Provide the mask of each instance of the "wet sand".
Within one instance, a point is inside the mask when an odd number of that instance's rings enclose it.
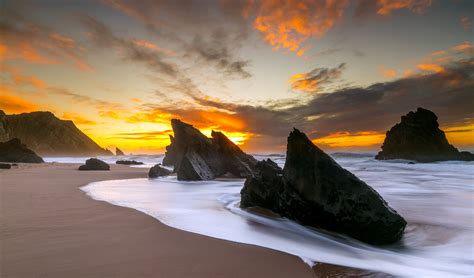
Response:
[[[20,165],[9,170],[0,170],[0,277],[264,277],[330,277],[359,272],[350,269],[323,264],[316,265],[312,271],[300,258],[272,250],[215,239],[170,228],[151,217],[140,212],[93,200],[84,194],[79,188],[91,182],[105,180],[147,177],[147,169],[130,167],[121,165],[111,165],[111,171],[77,171],[78,164],[49,164]]]

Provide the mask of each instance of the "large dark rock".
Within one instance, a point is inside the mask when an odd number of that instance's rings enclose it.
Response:
[[[11,169],[11,164],[4,163],[0,163],[0,169]]]
[[[81,165],[78,169],[79,170],[110,170],[110,166],[105,162],[96,158],[91,158],[87,160],[86,161],[85,165]]]
[[[118,160],[117,159],[116,164],[129,165],[142,165],[145,163],[133,160]]]
[[[39,155],[47,156],[81,156],[112,155],[110,151],[102,148],[75,126],[73,122],[69,120],[62,120],[56,117],[53,113],[40,111],[36,112],[8,115],[0,110],[0,142],[15,138],[19,139],[31,149]]]
[[[15,138],[6,142],[0,143],[0,161],[5,162],[10,162],[33,163],[40,163],[44,162],[42,158],[35,153],[35,152],[31,150],[17,138]]]
[[[302,133],[295,129],[288,138],[287,155],[285,166],[282,172],[273,162],[268,160],[257,163],[257,170],[254,176],[247,179],[241,193],[241,204],[243,208],[255,206],[266,208],[303,224],[344,234],[367,243],[380,245],[394,243],[401,238],[407,222],[391,208],[375,190],[348,171],[339,166],[335,161],[316,146]]]
[[[171,174],[173,172],[163,167],[160,166],[162,165],[157,164],[150,168],[148,175],[151,178],[155,178],[163,176],[167,176]]]
[[[171,145],[166,147],[166,153],[162,164],[168,166],[173,166],[179,180],[207,180],[227,174],[230,174],[236,177],[247,177],[251,175],[256,163],[256,159],[244,152],[221,132],[212,132],[212,138],[207,137],[194,127],[179,120],[173,119],[171,123],[174,133],[174,137],[170,135]]]
[[[401,122],[392,127],[387,133],[381,151],[374,157],[379,160],[402,159],[414,160],[421,162],[428,162],[452,160],[459,160],[470,161],[474,160],[474,154],[467,152],[460,152],[453,146],[449,144],[444,132],[440,129],[437,121],[437,117],[433,112],[419,107],[416,112],[410,112],[406,115],[401,117]]]

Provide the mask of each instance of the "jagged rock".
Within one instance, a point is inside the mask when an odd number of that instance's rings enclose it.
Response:
[[[129,165],[142,165],[145,163],[133,160],[118,160],[117,162],[116,160],[116,164]]]
[[[444,132],[440,129],[437,120],[437,116],[431,111],[419,107],[416,112],[410,112],[406,115],[401,117],[401,122],[392,127],[387,133],[381,151],[374,157],[379,160],[402,159],[414,160],[421,162],[428,162],[452,160],[459,160],[470,161],[474,160],[474,154],[467,152],[460,152],[453,146],[449,144]]]
[[[0,163],[0,169],[11,169],[11,165],[9,164],[4,163]]]
[[[126,154],[124,152],[117,147],[116,148],[116,156],[123,156]]]
[[[222,133],[213,131],[212,138],[208,138],[198,130],[192,126],[179,120],[173,119],[171,123],[174,133],[174,137],[170,135],[171,145],[166,147],[166,153],[162,164],[168,166],[173,166],[179,180],[207,180],[228,174],[238,177],[246,177],[250,176],[257,162],[253,157],[245,153]]]
[[[112,155],[111,152],[102,148],[75,126],[72,121],[58,119],[50,112],[36,112],[11,115],[6,115],[0,109],[0,142],[14,138],[18,138],[32,150],[41,155],[56,156],[60,155],[79,156]]]
[[[162,176],[167,176],[171,174],[173,172],[163,167],[160,167],[162,166],[158,164],[150,168],[148,175],[151,178],[156,178]]]
[[[303,224],[344,234],[371,244],[389,244],[398,241],[402,236],[407,222],[388,205],[378,193],[354,175],[340,166],[330,157],[311,142],[306,135],[295,129],[288,138],[287,156],[283,173],[269,160],[257,163],[257,170],[253,176],[247,179],[241,193],[241,204],[243,208],[255,206],[266,208]]]
[[[105,162],[96,158],[91,158],[87,160],[86,161],[85,165],[81,165],[78,169],[79,170],[110,170],[110,166]]]
[[[43,159],[39,156],[33,151],[31,150],[17,138],[15,138],[0,144],[0,161],[5,162],[12,162],[33,163],[44,163]]]

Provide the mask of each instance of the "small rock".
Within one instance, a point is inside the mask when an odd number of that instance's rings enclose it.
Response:
[[[0,169],[11,169],[11,165],[9,164],[4,163],[0,163]]]
[[[116,160],[116,164],[129,165],[142,165],[145,163],[133,160],[118,160],[117,162]]]
[[[105,162],[96,158],[91,158],[87,160],[86,161],[85,165],[81,165],[78,169],[79,170],[110,170],[110,166]]]
[[[169,170],[160,166],[160,164],[157,164],[151,168],[150,169],[148,175],[151,178],[155,178],[163,176],[167,176],[171,174],[173,172]]]

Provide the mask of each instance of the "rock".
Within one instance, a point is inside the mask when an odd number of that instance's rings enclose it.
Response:
[[[179,180],[207,180],[226,175],[230,173],[233,176],[242,178],[250,176],[257,162],[253,157],[245,153],[222,133],[213,131],[211,139],[207,137],[194,127],[179,120],[173,119],[171,123],[174,133],[174,137],[170,135],[171,145],[166,147],[166,153],[162,164],[168,166],[173,166]]]
[[[0,110],[0,141],[5,141],[14,138],[18,138],[32,150],[38,154],[52,156],[80,156],[113,155],[110,151],[103,149],[90,138],[75,126],[72,121],[60,119],[50,112],[36,112],[8,115]]]
[[[0,163],[0,169],[11,169],[11,165],[9,164],[4,163]]]
[[[79,170],[110,170],[110,166],[105,162],[101,160],[95,158],[91,158],[87,160],[86,161],[85,165],[81,165],[78,169]]]
[[[116,155],[117,156],[124,156],[125,155],[124,152],[117,147],[116,148],[116,153],[115,151]]]
[[[156,178],[162,176],[167,176],[171,174],[173,172],[169,170],[163,167],[162,167],[158,164],[157,164],[151,168],[150,169],[148,175],[151,178]]]
[[[414,160],[420,162],[428,162],[452,160],[474,161],[474,154],[467,152],[460,152],[453,146],[449,144],[444,132],[440,129],[437,121],[437,117],[433,112],[419,107],[416,112],[410,112],[406,115],[401,117],[401,122],[392,127],[387,133],[381,151],[376,155],[375,159],[382,160],[401,159]]]
[[[117,159],[116,164],[129,165],[142,165],[145,163],[133,160],[118,160]]]
[[[21,142],[17,137],[6,142],[0,144],[0,161],[7,162],[35,163],[44,163],[43,159]]]
[[[247,179],[241,193],[241,207],[245,208],[255,206],[266,208],[303,224],[347,235],[366,243],[380,245],[393,243],[401,239],[407,222],[391,208],[375,190],[348,171],[339,166],[335,161],[316,146],[302,133],[296,129],[288,136],[287,157],[283,172],[270,161],[258,162],[254,176]]]

